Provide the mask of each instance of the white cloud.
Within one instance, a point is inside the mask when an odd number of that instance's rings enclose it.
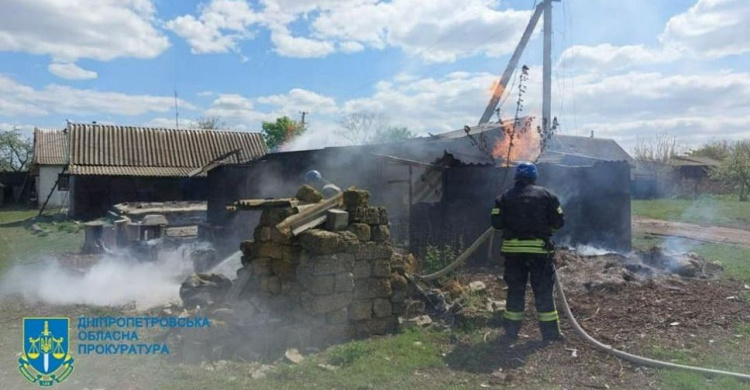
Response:
[[[679,50],[691,56],[702,58],[717,58],[730,55],[740,54],[750,51],[750,22],[750,3],[746,0],[699,0],[686,12],[672,17],[668,22],[663,33],[660,37],[660,41],[667,47]]]
[[[78,80],[94,79],[97,77],[97,73],[94,71],[87,70],[80,67],[73,63],[56,63],[49,64],[48,70],[59,77],[67,79]]]
[[[462,57],[477,55],[498,56],[512,52],[530,16],[530,11],[496,10],[496,0],[468,0],[458,3],[453,0],[396,0],[390,1],[364,0],[341,1],[333,0],[315,2],[306,0],[262,0],[260,8],[253,10],[245,0],[212,0],[207,4],[198,8],[198,16],[184,15],[167,22],[167,27],[187,40],[194,53],[212,53],[238,51],[239,42],[253,37],[252,28],[268,28],[275,51],[281,56],[310,58],[327,56],[337,51],[348,53],[359,52],[368,47],[374,48],[397,47],[414,56],[433,62],[450,62]],[[305,21],[309,30],[307,35],[292,34],[290,24],[301,20]]]
[[[391,2],[360,1],[323,11],[319,17],[312,22],[314,35],[324,38],[355,42],[376,48],[389,46],[398,47],[410,54],[433,62],[451,62],[458,58],[480,54],[497,56],[509,53],[514,49],[530,16],[530,11],[505,10],[501,11],[494,8],[496,2],[483,0],[469,0],[459,3],[449,0],[435,0],[428,2],[416,0],[395,0]]]
[[[166,27],[187,40],[191,47],[191,51],[196,54],[215,53],[222,53],[230,51],[238,51],[237,42],[253,37],[253,33],[249,29],[253,24],[259,21],[259,16],[255,13],[247,2],[243,0],[214,0],[199,8],[200,14],[197,18],[191,15],[180,16],[166,23]]]
[[[575,69],[585,69],[589,71],[608,71],[629,68],[635,66],[667,62],[675,60],[680,56],[677,52],[670,50],[648,48],[643,45],[630,45],[618,46],[606,43],[592,46],[580,45],[571,46],[562,53],[559,60],[558,65],[568,67]]]
[[[157,56],[169,46],[168,39],[154,27],[154,8],[150,0],[110,0],[88,1],[48,0],[22,1],[0,0],[0,51],[15,51],[50,55],[56,60],[69,63],[81,58],[87,58],[106,61],[121,57],[152,58]]]
[[[282,56],[288,57],[305,58],[318,58],[328,56],[336,50],[334,44],[330,42],[317,40],[304,37],[295,37],[285,28],[277,28],[271,34],[271,40],[275,47],[275,52]]]
[[[304,111],[316,114],[326,114],[335,113],[338,109],[337,105],[334,99],[329,97],[324,96],[311,91],[297,88],[291,90],[286,94],[281,94],[257,98],[257,103],[272,105],[277,109],[286,112],[294,113],[298,111]]]
[[[84,115],[108,114],[123,115],[139,115],[151,112],[167,112],[174,109],[174,98],[170,96],[133,95],[116,92],[106,92],[88,89],[79,89],[53,84],[37,89],[21,84],[6,76],[0,74],[0,89],[3,93],[0,97],[0,116],[41,116],[53,114]],[[183,100],[179,100],[180,107],[187,109],[195,109],[193,105]]]
[[[361,43],[353,41],[347,41],[345,42],[339,43],[338,47],[341,52],[348,53],[352,53],[359,52],[365,50],[365,47]]]
[[[620,70],[637,66],[670,62],[685,58],[712,59],[744,53],[750,51],[750,42],[747,38],[750,34],[750,2],[743,0],[699,0],[689,10],[673,17],[667,23],[663,32],[659,37],[660,45],[656,47],[649,47],[642,45],[627,45],[619,46],[606,43],[591,46],[577,45],[567,48],[560,57],[559,65],[577,69],[596,69],[602,71]]]

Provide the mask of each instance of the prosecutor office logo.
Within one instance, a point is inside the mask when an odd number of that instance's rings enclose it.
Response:
[[[21,373],[29,382],[38,384],[39,386],[46,387],[52,386],[63,381],[72,373],[74,360],[69,354],[69,318],[39,318],[23,318],[23,353],[19,361],[20,365],[19,369]]]

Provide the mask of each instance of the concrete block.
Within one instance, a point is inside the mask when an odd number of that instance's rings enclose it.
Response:
[[[338,252],[350,253],[354,253],[359,247],[360,242],[357,236],[353,232],[346,230],[348,231],[341,231],[338,233],[340,238]]]
[[[389,298],[392,294],[392,289],[389,279],[380,279],[370,278],[368,279],[361,279],[355,280],[355,299]]]
[[[355,261],[354,266],[354,277],[357,279],[369,278],[372,274],[372,266],[371,262],[366,260],[360,261]]]
[[[371,237],[372,241],[377,242],[385,242],[390,241],[390,229],[385,225],[376,225],[371,227]]]
[[[319,191],[313,187],[309,185],[304,185],[299,188],[296,194],[295,198],[302,202],[311,203],[318,203],[323,199],[323,195]]]
[[[327,255],[316,255],[312,256],[303,254],[300,258],[300,266],[304,267],[304,272],[308,272],[314,274],[332,274],[346,272],[352,272],[354,264],[354,256],[350,254],[340,253],[339,254]]]
[[[317,229],[312,229],[304,232],[299,235],[299,239],[303,249],[313,254],[319,255],[323,255],[336,253],[339,249],[341,238],[338,233]]]
[[[370,196],[369,192],[362,190],[350,190],[344,191],[343,196],[344,203],[348,210],[349,209],[364,208],[368,206],[369,202]]]
[[[342,308],[340,309],[326,314],[326,324],[344,324],[348,322],[348,308]]]
[[[352,300],[352,293],[341,293],[330,295],[316,296],[309,293],[302,293],[300,303],[309,313],[316,314],[323,314],[332,312],[348,306]]]
[[[392,315],[392,308],[390,300],[386,299],[375,299],[373,303],[373,310],[374,316],[378,318],[387,317]]]
[[[382,243],[366,242],[368,243],[361,243],[358,248],[355,254],[355,258],[358,260],[367,260],[390,259],[393,254],[393,248],[390,244]]]
[[[385,278],[391,277],[391,268],[389,260],[377,260],[373,262],[373,269],[372,273],[374,277]]]
[[[365,242],[371,239],[371,226],[363,223],[354,223],[348,226],[348,230],[355,234],[359,241]]]
[[[354,274],[350,272],[345,273],[340,273],[335,275],[335,288],[336,292],[350,292],[354,291]]]
[[[348,314],[350,320],[355,321],[370,319],[373,314],[373,300],[357,300],[352,302],[349,306]]]
[[[347,211],[335,209],[331,209],[326,212],[327,218],[325,226],[326,230],[333,231],[338,231],[345,230],[349,223],[349,215]]]
[[[329,295],[334,293],[335,287],[336,279],[334,275],[308,275],[302,279],[303,286],[314,295]]]
[[[350,221],[353,223],[364,223],[370,225],[388,225],[387,213],[383,207],[377,207],[346,208],[348,209],[350,216]],[[383,219],[384,214],[387,218]]]

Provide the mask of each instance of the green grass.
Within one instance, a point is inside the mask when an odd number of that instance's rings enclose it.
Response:
[[[334,347],[315,355],[307,356],[303,362],[297,365],[284,363],[274,369],[266,379],[254,380],[247,375],[246,370],[232,370],[224,372],[198,370],[193,366],[176,367],[170,372],[171,381],[158,388],[165,389],[204,388],[239,389],[291,389],[310,388],[333,389],[365,389],[374,388],[391,389],[422,388],[424,379],[414,374],[416,370],[421,370],[442,367],[443,362],[437,343],[446,337],[443,333],[406,330],[401,334],[355,342]],[[333,371],[319,367],[322,365],[331,365],[333,361],[339,361],[342,356],[348,363]]]
[[[724,342],[725,345],[687,350],[677,350],[654,347],[652,351],[652,357],[657,359],[675,363],[700,367],[715,368],[723,370],[742,373],[746,371],[745,367],[737,361],[742,359],[744,353],[739,344],[733,344],[729,342]],[[750,384],[731,377],[719,376],[710,378],[701,374],[680,370],[671,370],[666,369],[657,371],[661,382],[659,389],[702,389],[731,390],[750,389]]]
[[[38,210],[18,209],[0,209],[0,274],[16,263],[32,260],[38,256],[69,252],[75,252],[80,250],[83,240],[83,233],[81,225],[69,220],[53,218],[49,213],[36,220]],[[36,224],[49,233],[36,233],[31,229],[31,225]]]
[[[718,261],[724,268],[724,276],[745,282],[750,284],[750,249],[738,246],[727,244],[715,244],[711,243],[701,245],[693,250],[698,254],[710,260]]]
[[[658,219],[707,225],[714,225],[731,227],[743,229],[750,229],[750,202],[739,202],[738,200],[725,197],[711,196],[706,196],[694,200],[690,199],[667,199],[645,200],[632,200],[632,216],[637,217]]]

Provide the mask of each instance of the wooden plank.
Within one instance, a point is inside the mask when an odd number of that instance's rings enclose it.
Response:
[[[296,236],[307,230],[314,228],[323,224],[327,219],[327,215],[325,214],[315,218],[311,220],[296,227],[292,227],[292,235]]]
[[[269,199],[244,199],[236,201],[233,205],[240,210],[253,210],[269,208],[296,207],[298,203],[297,199],[289,198],[281,198],[277,199],[271,198]]]
[[[325,217],[325,212],[330,209],[339,206],[343,199],[343,192],[322,202],[318,203],[298,214],[290,216],[290,217],[276,225],[276,229],[282,232],[289,232],[293,226],[298,226],[297,223],[307,223],[312,218],[316,218],[321,214]]]

